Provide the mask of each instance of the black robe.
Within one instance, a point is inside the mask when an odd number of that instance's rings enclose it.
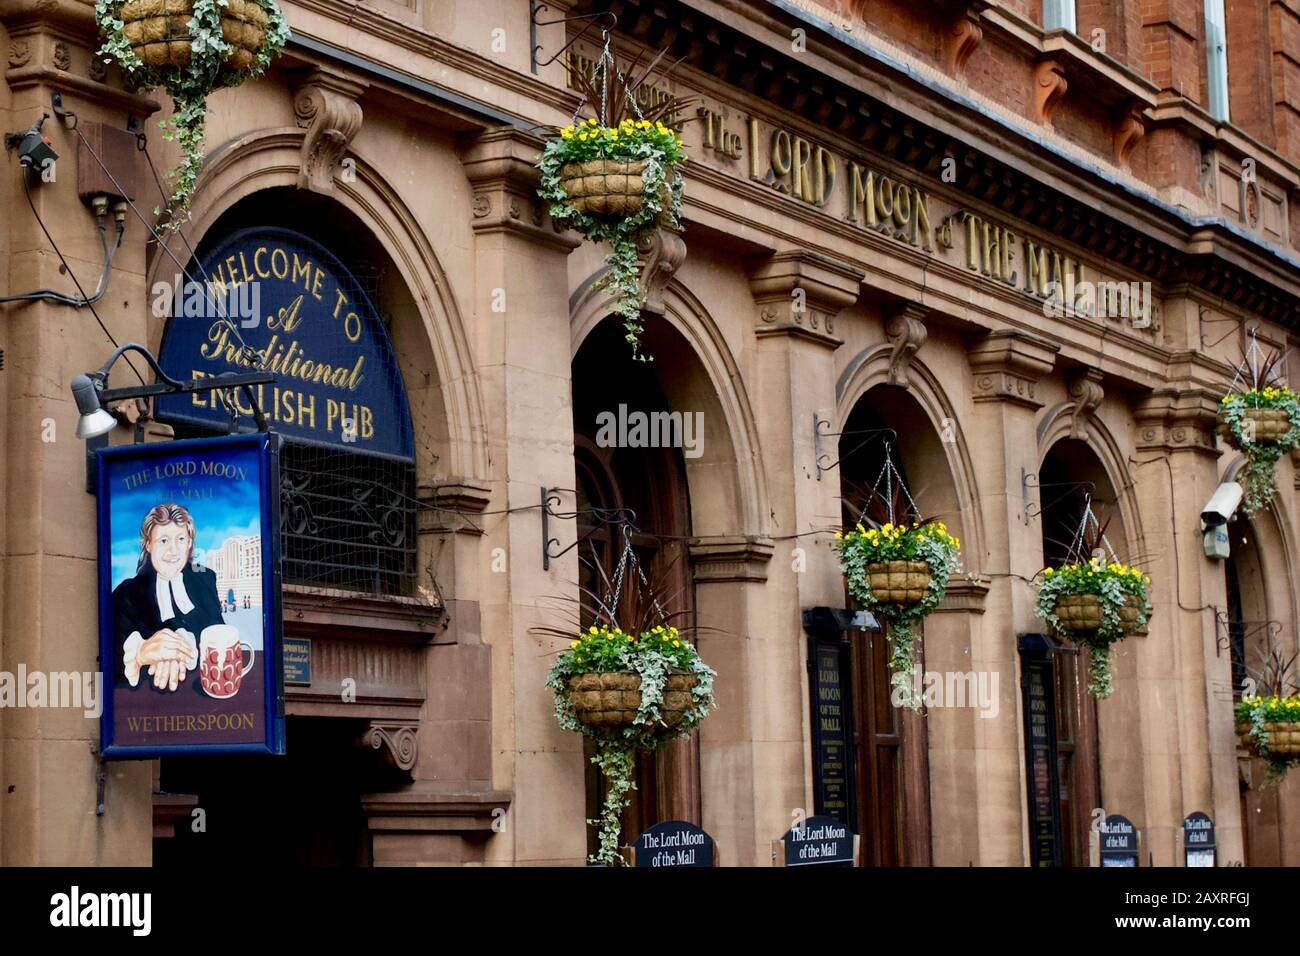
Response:
[[[185,590],[194,608],[183,615],[173,603],[173,616],[164,620],[161,616],[155,590],[157,573],[149,562],[133,577],[120,583],[113,591],[114,632],[116,639],[114,650],[114,667],[117,687],[129,687],[123,656],[124,644],[133,632],[139,632],[144,641],[150,639],[155,632],[164,627],[172,629],[184,628],[193,634],[197,643],[204,628],[223,623],[215,572],[206,568],[195,569],[189,565],[183,567],[181,575]],[[147,668],[143,668],[138,687],[146,685]]]

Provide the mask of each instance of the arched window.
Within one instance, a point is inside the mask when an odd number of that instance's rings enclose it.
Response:
[[[309,234],[266,224],[275,205],[264,200],[253,208],[247,200],[220,220],[187,266],[188,280],[205,284],[209,292],[196,310],[190,288],[182,288],[163,338],[159,359],[168,373],[185,378],[258,370],[276,374],[276,383],[255,388],[270,427],[284,438],[281,456],[281,544],[284,583],[377,595],[410,595],[416,588],[415,465],[412,423],[405,388],[387,330],[374,301],[382,286],[382,269],[364,255],[364,244],[353,236],[346,264]],[[157,418],[174,423],[182,434],[210,433],[229,427],[230,413],[217,394],[158,398]],[[240,393],[230,396],[247,423],[253,411]],[[239,228],[247,220],[260,225]]]

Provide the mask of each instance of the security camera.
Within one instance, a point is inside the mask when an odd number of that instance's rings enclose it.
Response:
[[[1203,546],[1206,556],[1213,559],[1226,559],[1230,554],[1230,543],[1227,531],[1227,526],[1243,497],[1243,490],[1240,484],[1233,482],[1225,482],[1218,487],[1205,506],[1201,514],[1200,523],[1203,534]]]
[[[1243,490],[1241,485],[1234,481],[1220,484],[1201,512],[1202,529],[1227,524],[1231,519],[1243,497]]]

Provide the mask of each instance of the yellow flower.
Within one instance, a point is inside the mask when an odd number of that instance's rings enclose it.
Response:
[[[570,645],[571,649],[576,649],[579,645],[579,641],[575,640]]]
[[[598,121],[594,118],[590,118],[587,122],[589,126],[596,126]]]
[[[1044,569],[1042,573],[1046,576],[1050,576],[1054,573],[1053,569],[1049,567]]]
[[[589,633],[594,635],[598,633],[598,630],[596,626],[590,626]]]

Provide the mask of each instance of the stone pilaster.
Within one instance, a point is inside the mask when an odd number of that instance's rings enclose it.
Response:
[[[755,303],[754,386],[750,391],[756,419],[764,423],[765,439],[762,466],[772,491],[772,542],[703,540],[692,547],[700,609],[743,609],[740,619],[764,622],[742,638],[702,636],[701,647],[719,672],[732,675],[730,696],[701,728],[702,790],[712,798],[704,804],[705,828],[736,853],[727,860],[739,865],[767,865],[771,840],[789,827],[794,809],[811,807],[807,685],[801,607],[843,603],[842,583],[826,536],[807,535],[810,530],[838,526],[838,482],[817,477],[814,446],[815,418],[834,418],[836,323],[840,311],[857,300],[861,271],[801,249],[776,254],[753,266],[750,283]],[[727,629],[727,620],[700,621]]]
[[[477,559],[482,640],[491,648],[493,783],[498,789],[549,794],[549,799],[515,806],[509,828],[486,846],[487,859],[532,863],[577,863],[585,857],[584,768],[581,736],[560,730],[554,719],[551,693],[544,685],[549,666],[563,642],[534,633],[536,625],[569,623],[555,599],[556,594],[576,594],[577,552],[573,550],[543,570],[539,494],[541,488],[574,488],[569,297],[565,257],[579,244],[576,235],[555,228],[537,197],[535,162],[543,141],[512,127],[485,133],[464,146],[461,162],[475,193],[468,214],[474,234],[473,302],[476,364],[486,411],[493,511],[528,508],[485,520]]]
[[[978,835],[977,858],[982,865],[1022,865],[1026,855],[1021,841],[1008,839],[1009,834],[1023,833],[1028,799],[1024,784],[1017,634],[1038,629],[1032,613],[1033,590],[1028,582],[1042,567],[1041,529],[1034,519],[1026,520],[1025,476],[1038,472],[1037,413],[1044,403],[1040,383],[1053,369],[1058,345],[1029,333],[1007,329],[986,335],[968,350],[974,408],[971,449],[986,536],[984,570],[990,579],[982,616],[972,623],[971,667],[978,672],[998,673],[998,707],[996,717],[973,718],[974,759],[970,767],[949,770],[955,791],[978,794],[974,822]],[[935,863],[966,863],[936,857]],[[941,820],[935,820],[935,832],[942,832]]]
[[[67,383],[74,374],[99,367],[113,347],[87,310],[44,300],[0,305],[0,345],[6,356],[0,378],[0,506],[0,671],[85,672],[98,671],[97,569],[94,497],[85,492],[85,444],[74,436],[78,418]],[[99,723],[75,707],[0,710],[0,865],[148,865],[151,859],[151,768],[149,762],[120,762],[105,767],[105,813],[96,815]],[[5,131],[25,130],[44,113],[50,114],[42,129],[58,156],[52,181],[29,178],[33,204],[84,290],[92,292],[104,263],[95,216],[78,196],[78,136],[53,113],[52,94],[59,93],[86,133],[98,122],[122,130],[128,117],[142,119],[158,108],[154,100],[122,89],[116,69],[105,70],[93,58],[98,42],[92,4],[70,0],[0,0],[0,20],[8,44],[0,52],[6,92],[2,114]],[[79,294],[23,198],[21,172],[9,153],[10,170],[0,187],[0,256],[5,261],[0,296],[44,288]],[[129,212],[124,238],[110,271],[108,291],[95,308],[117,342],[148,341],[144,230]],[[126,364],[119,361],[110,380],[116,386],[135,380]],[[115,444],[130,441],[129,431],[119,428],[109,438]]]
[[[1150,559],[1153,613],[1148,636],[1136,641],[1141,744],[1146,804],[1146,843],[1157,866],[1181,863],[1178,822],[1195,809],[1210,813],[1216,822],[1219,860],[1243,859],[1235,736],[1233,732],[1230,656],[1217,651],[1213,607],[1227,607],[1222,564],[1204,557],[1198,515],[1219,482],[1219,455],[1213,434],[1219,394],[1204,387],[1162,388],[1145,397],[1134,409],[1138,465],[1134,468],[1137,498]]]

